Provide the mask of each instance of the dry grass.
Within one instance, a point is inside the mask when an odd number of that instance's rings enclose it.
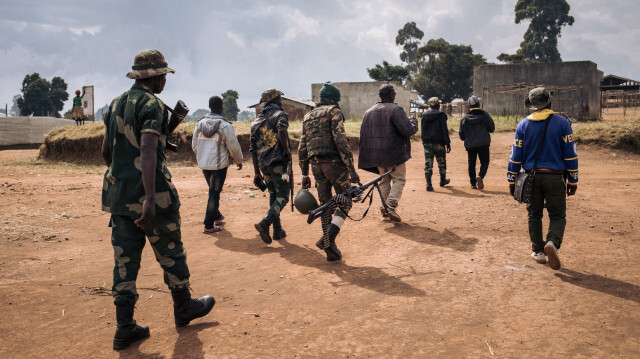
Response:
[[[640,153],[640,112],[638,108],[631,109],[627,109],[626,114],[622,108],[617,108],[603,112],[603,119],[599,121],[580,123],[576,128],[574,132],[574,137],[577,143],[587,143]]]
[[[103,162],[100,153],[104,130],[103,122],[79,126],[68,126],[52,130],[45,138],[44,142],[40,149],[39,158],[48,161],[57,161],[95,165],[99,165]],[[640,153],[640,109],[636,108],[623,112],[623,109],[614,109],[604,112],[602,121],[582,122],[575,126],[575,138],[578,143],[591,143]],[[191,149],[191,141],[195,123],[185,123],[180,125],[171,137],[171,141],[179,146],[178,153],[168,153],[169,161],[192,163],[196,160]],[[233,124],[241,146],[244,150],[248,152],[251,121],[244,121]],[[359,119],[353,118],[345,121],[345,129],[350,141],[352,148],[357,149],[361,123]],[[514,131],[520,120],[513,117],[493,116],[497,132],[503,132]],[[301,135],[302,122],[298,121],[291,121],[289,128],[289,134],[293,140],[292,144],[295,148]],[[457,136],[459,126],[460,116],[448,116],[448,126],[452,138]],[[412,136],[412,140],[419,140],[421,131],[419,127],[418,132]]]

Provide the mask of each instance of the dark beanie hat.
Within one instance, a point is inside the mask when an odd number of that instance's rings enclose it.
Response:
[[[327,98],[332,99],[336,101],[340,101],[341,96],[340,95],[340,90],[331,82],[329,81],[324,83],[320,91],[319,92],[319,96],[322,100],[322,98]]]

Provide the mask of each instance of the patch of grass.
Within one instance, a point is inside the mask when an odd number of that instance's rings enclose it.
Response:
[[[613,111],[603,113],[603,119],[599,121],[579,123],[574,132],[574,138],[576,142],[596,144],[602,146],[630,151],[636,153],[640,153],[640,113],[637,111],[628,111],[626,116],[619,112]]]

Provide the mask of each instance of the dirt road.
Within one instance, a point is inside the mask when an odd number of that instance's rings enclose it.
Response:
[[[408,181],[399,210],[403,223],[382,222],[375,202],[369,216],[362,223],[347,221],[338,240],[345,261],[331,264],[313,244],[320,237],[320,224],[306,225],[305,216],[287,211],[281,216],[289,237],[267,247],[256,234],[252,225],[265,214],[267,201],[262,193],[250,189],[252,171],[249,160],[241,172],[231,168],[222,196],[222,211],[227,217],[223,232],[212,235],[201,234],[207,187],[200,171],[193,167],[170,167],[182,201],[182,228],[195,295],[213,294],[218,302],[211,314],[178,331],[173,324],[171,298],[150,247],[145,249],[138,284],[140,297],[134,317],[151,328],[151,338],[120,353],[111,349],[116,317],[110,294],[113,260],[107,214],[100,211],[103,167],[37,164],[35,150],[0,151],[0,358],[387,358],[525,358],[529,357],[640,358],[640,219],[640,156],[591,147],[580,147],[580,184],[576,196],[568,198],[568,225],[560,255],[564,268],[558,272],[531,260],[525,208],[509,197],[504,174],[513,133],[495,134],[485,191],[470,190],[466,173],[466,155],[461,142],[455,141],[448,162],[451,185],[430,194],[424,190],[422,145],[415,143],[408,169]],[[359,203],[351,213],[361,214],[365,206]],[[363,181],[374,177],[361,171]]]

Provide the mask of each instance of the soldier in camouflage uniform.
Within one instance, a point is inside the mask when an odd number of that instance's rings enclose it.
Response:
[[[255,173],[254,178],[254,183],[258,184],[264,181],[269,192],[269,203],[270,207],[265,217],[254,225],[263,241],[268,244],[272,243],[272,238],[269,232],[269,228],[273,223],[273,239],[278,240],[286,237],[286,233],[282,227],[280,219],[280,213],[287,203],[290,189],[290,179],[287,173],[287,165],[291,158],[288,133],[288,114],[282,109],[282,97],[283,93],[271,87],[262,93],[260,104],[262,108],[260,115],[252,122],[250,139],[253,164]]]
[[[156,50],[145,50],[135,56],[133,70],[126,75],[136,81],[132,88],[113,100],[104,118],[105,132],[102,148],[102,155],[108,167],[103,179],[102,210],[111,214],[109,226],[113,229],[111,239],[115,261],[112,292],[116,306],[117,328],[113,342],[114,350],[122,350],[132,343],[149,337],[149,329],[146,325],[138,326],[133,318],[134,306],[139,296],[136,289],[136,281],[140,265],[142,251],[147,237],[158,261],[164,272],[164,280],[171,291],[174,302],[175,326],[184,326],[194,319],[204,316],[210,312],[215,302],[212,296],[205,296],[197,300],[191,298],[189,291],[189,272],[186,261],[186,253],[181,240],[179,207],[180,201],[166,164],[165,147],[169,121],[167,106],[153,94],[161,93],[166,83],[166,74],[176,72],[169,67],[161,53]]]
[[[425,160],[425,165],[426,191],[433,191],[432,180],[433,166],[434,156],[438,163],[440,178],[440,188],[450,183],[450,179],[446,177],[446,154],[451,151],[450,139],[448,131],[447,120],[446,114],[439,110],[440,106],[440,101],[437,97],[433,97],[428,100],[429,108],[423,115],[421,119],[421,127],[422,131],[421,136],[424,148]]]
[[[332,198],[332,187],[336,194],[341,194],[351,186],[350,182],[355,183],[359,182],[359,177],[355,170],[353,157],[344,128],[344,117],[338,103],[340,99],[340,90],[330,82],[325,82],[319,93],[320,103],[304,117],[301,137],[298,152],[302,178],[302,188],[309,188],[311,184],[309,176],[309,164],[316,183],[320,204],[324,204]],[[335,243],[337,237],[351,207],[351,203],[337,209],[328,229],[323,227],[323,232],[328,231],[330,247],[325,247],[322,237],[315,245],[324,250],[328,261],[341,260],[342,256]]]

